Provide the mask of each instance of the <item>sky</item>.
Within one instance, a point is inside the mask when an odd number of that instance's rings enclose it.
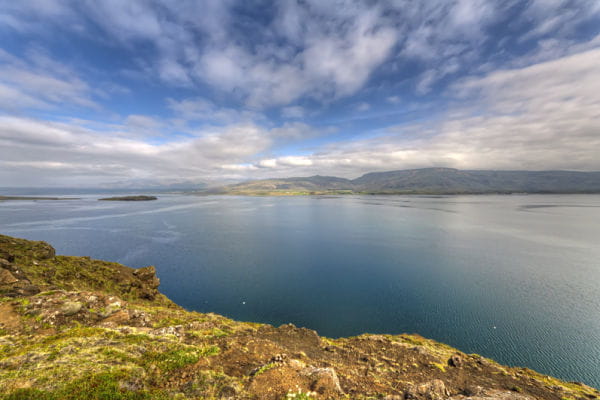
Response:
[[[354,178],[368,172],[430,167],[515,170],[600,170],[600,0],[383,0],[379,1],[309,0],[252,1],[212,0],[0,0],[0,186],[120,187],[177,184],[207,184],[276,177],[327,175]]]

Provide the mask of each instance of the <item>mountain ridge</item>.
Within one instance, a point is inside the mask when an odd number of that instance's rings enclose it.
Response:
[[[600,171],[584,172],[580,171],[554,170],[531,171],[523,170],[462,170],[451,168],[434,167],[417,169],[371,172],[354,179],[317,175],[305,177],[296,177],[253,180],[208,190],[207,193],[230,194],[324,194],[330,193],[345,194],[480,194],[503,193],[600,193]]]

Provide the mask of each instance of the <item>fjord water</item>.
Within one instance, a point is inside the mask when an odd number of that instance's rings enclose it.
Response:
[[[449,196],[445,197],[392,196],[296,197],[205,197],[162,194],[156,202],[99,203],[96,196],[86,194],[81,200],[0,202],[0,233],[49,242],[62,254],[90,256],[136,267],[156,265],[163,292],[179,304],[193,310],[219,313],[236,319],[277,324],[289,322],[317,330],[322,335],[338,337],[364,333],[417,333],[452,345],[466,352],[483,354],[505,364],[524,366],[568,380],[579,380],[600,388],[600,195]]]

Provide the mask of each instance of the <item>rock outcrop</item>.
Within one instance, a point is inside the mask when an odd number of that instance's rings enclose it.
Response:
[[[289,324],[278,327],[234,321],[218,315],[189,312],[174,304],[158,291],[159,282],[154,266],[135,270],[118,264],[81,257],[56,256],[49,244],[0,236],[0,399],[84,399],[107,398],[150,399],[366,399],[467,400],[593,399],[600,397],[600,391],[582,384],[564,382],[524,368],[509,368],[477,355],[463,353],[446,345],[414,335],[364,335],[333,340],[321,337],[314,331]]]

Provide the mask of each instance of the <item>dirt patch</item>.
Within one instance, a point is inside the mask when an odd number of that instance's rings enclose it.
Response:
[[[0,304],[0,327],[8,331],[12,331],[20,329],[22,325],[21,320],[19,314],[15,312],[11,304],[3,303],[5,304]]]

